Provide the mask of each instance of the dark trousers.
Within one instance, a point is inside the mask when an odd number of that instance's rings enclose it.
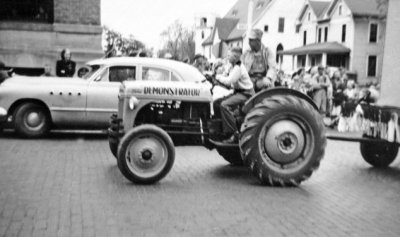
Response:
[[[235,93],[227,96],[221,99],[215,101],[214,106],[214,111],[216,115],[219,111],[220,112],[222,121],[223,128],[223,132],[226,134],[232,134],[238,130],[236,122],[236,119],[234,115],[234,112],[237,107],[243,105],[251,96],[251,94],[237,92]]]

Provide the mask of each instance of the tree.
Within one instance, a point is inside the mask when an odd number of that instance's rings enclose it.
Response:
[[[118,45],[116,44],[120,44],[123,55],[128,56],[132,53],[137,52],[146,52],[146,56],[151,56],[151,50],[147,49],[144,43],[136,39],[133,35],[129,35],[128,37],[124,37],[121,33],[106,26],[103,26],[103,31],[105,35],[105,38],[107,43],[104,49],[104,50],[106,57],[111,54],[109,53]]]
[[[168,53],[171,54],[173,59],[178,60],[189,59],[193,59],[195,52],[194,30],[191,28],[185,28],[179,20],[177,20],[172,24],[165,30],[161,34],[162,39],[163,37],[164,44],[163,48],[158,52],[158,56],[161,57]]]

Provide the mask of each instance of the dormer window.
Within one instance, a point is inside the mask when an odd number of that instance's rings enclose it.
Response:
[[[309,11],[308,16],[308,21],[310,21],[311,17],[311,13]]]
[[[338,14],[341,15],[342,15],[342,6],[341,4],[338,8]]]
[[[232,12],[232,16],[236,16],[238,12],[237,10],[233,10]]]
[[[203,17],[204,18],[201,18],[200,26],[202,27],[206,27],[207,25],[207,18]]]

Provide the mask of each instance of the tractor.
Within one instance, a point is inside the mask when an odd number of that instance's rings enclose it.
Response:
[[[285,88],[275,88],[262,91],[251,97],[244,105],[237,109],[237,122],[240,128],[239,140],[238,144],[226,144],[221,141],[222,123],[219,115],[213,113],[213,92],[214,86],[206,81],[216,82],[209,77],[203,76],[204,80],[192,82],[175,80],[157,81],[126,81],[121,85],[118,97],[119,101],[118,114],[112,115],[109,130],[109,143],[111,151],[116,158],[121,173],[131,182],[141,184],[149,184],[157,182],[166,176],[173,166],[175,158],[175,146],[182,144],[203,146],[209,149],[215,149],[227,161],[233,165],[246,165],[262,184],[273,186],[296,186],[311,176],[313,172],[317,169],[324,154],[326,143],[325,129],[322,118],[312,100],[308,96],[297,91]],[[178,67],[179,62],[170,62],[172,66]]]

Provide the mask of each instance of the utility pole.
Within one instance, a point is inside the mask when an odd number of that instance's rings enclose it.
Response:
[[[254,0],[249,0],[248,9],[247,22],[247,26],[246,35],[243,40],[243,50],[246,50],[250,48],[250,46],[248,44],[248,36],[252,28],[253,17],[254,7]]]

